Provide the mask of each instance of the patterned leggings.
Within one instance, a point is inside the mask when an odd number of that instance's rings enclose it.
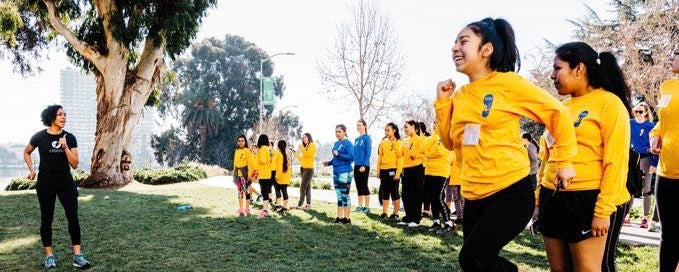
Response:
[[[337,204],[338,207],[347,207],[351,206],[351,202],[349,194],[350,192],[352,176],[352,172],[350,170],[349,172],[339,173],[333,174],[334,186],[338,201]]]
[[[461,195],[461,186],[459,185],[449,185],[452,187],[453,193],[452,195],[457,217],[457,219],[463,219],[464,209],[464,200]]]

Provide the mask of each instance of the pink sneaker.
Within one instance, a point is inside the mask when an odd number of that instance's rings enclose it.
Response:
[[[261,218],[263,218],[269,216],[268,210],[261,210],[258,217]]]
[[[250,209],[245,209],[244,214],[246,216],[250,216],[251,214],[251,213]]]
[[[244,213],[243,209],[240,209],[240,208],[234,213],[239,216],[243,216],[244,214]]]
[[[640,228],[648,228],[648,223],[647,219],[644,219],[641,221]]]
[[[625,219],[623,222],[624,227],[625,226],[629,226],[631,225],[631,221],[629,219]]]

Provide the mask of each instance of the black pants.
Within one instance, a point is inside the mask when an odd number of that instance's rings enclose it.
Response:
[[[380,181],[380,190],[379,192],[380,196],[380,200],[384,201],[390,199],[390,197],[392,201],[400,200],[401,197],[399,193],[399,180],[394,180],[394,176],[397,169],[385,169],[379,171]]]
[[[274,182],[274,187],[275,191],[276,199],[283,197],[284,200],[288,200],[288,193],[287,191],[288,185],[285,185],[279,184],[276,182]]]
[[[81,245],[81,236],[78,215],[78,204],[77,202],[78,192],[74,182],[70,179],[66,181],[48,180],[38,180],[36,187],[36,191],[40,205],[41,217],[41,222],[40,233],[43,246],[48,247],[52,246],[52,226],[55,204],[57,196],[64,209],[68,225],[68,229],[71,239],[72,245]]]
[[[431,198],[429,194],[427,193],[426,189],[426,185],[423,185],[423,192],[422,196],[423,210],[428,211],[432,211],[432,203],[438,200],[436,199],[438,198]],[[424,168],[424,171],[426,171],[426,168]]]
[[[659,272],[674,272],[679,262],[679,180],[666,178],[658,175],[656,183],[656,197],[658,214],[661,225],[660,259]]]
[[[370,195],[370,191],[368,185],[369,173],[370,167],[368,166],[364,166],[356,165],[354,168],[354,179],[356,182],[356,187],[358,196],[365,196]],[[364,172],[360,172],[360,167],[365,167],[365,171]]]
[[[260,186],[260,192],[263,197],[264,202],[265,201],[269,201],[271,200],[269,196],[269,195],[271,192],[272,186],[274,182],[274,180],[270,179],[261,179],[259,180]]]
[[[445,202],[445,185],[448,178],[435,176],[430,176],[426,175],[425,178],[425,183],[426,193],[432,201],[431,204],[432,215],[432,219],[436,220],[441,218],[441,214],[444,222],[450,221],[450,210]]]
[[[610,223],[602,265],[602,272],[613,272],[618,271],[615,264],[616,254],[616,249],[618,242],[625,215],[628,213],[631,207],[632,202],[631,200],[626,203],[617,207],[616,211],[611,215],[610,219]]]
[[[403,169],[403,184],[402,186],[403,200],[405,215],[402,220],[404,222],[411,222],[420,223],[422,216],[422,203],[424,180],[424,169],[422,165],[419,165]]]
[[[529,178],[526,177],[514,184],[486,198],[475,200],[465,200],[463,233],[464,237],[464,242],[459,255],[459,262],[463,271],[483,272],[488,271],[518,271],[517,266],[506,259],[498,255],[500,250],[520,233],[527,224],[531,217],[535,206],[535,195]]]

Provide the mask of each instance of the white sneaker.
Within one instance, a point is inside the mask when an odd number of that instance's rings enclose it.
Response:
[[[408,225],[408,227],[415,228],[413,227],[418,227],[419,225],[419,224],[414,222],[410,222]]]
[[[398,225],[409,225],[410,223],[402,221],[401,221],[396,224]]]

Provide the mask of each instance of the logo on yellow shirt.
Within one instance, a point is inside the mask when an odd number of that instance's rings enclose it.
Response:
[[[492,94],[486,94],[483,100],[484,106],[482,114],[482,117],[486,118],[489,115],[493,101],[493,99],[494,99]]]
[[[574,123],[574,127],[578,128],[584,118],[588,115],[589,112],[586,109],[579,114],[577,121]]]

